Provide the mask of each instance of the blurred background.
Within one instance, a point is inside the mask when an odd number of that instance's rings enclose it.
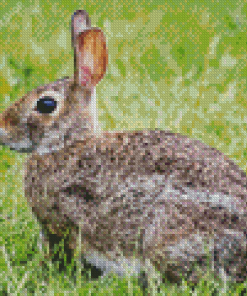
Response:
[[[246,63],[247,41],[246,29],[247,23],[247,1],[180,1],[96,1],[92,3],[84,1],[71,1],[48,2],[38,1],[8,1],[0,3],[0,112],[31,89],[62,77],[73,75],[73,53],[71,46],[70,19],[73,12],[78,9],[86,9],[91,17],[92,25],[102,28],[106,36],[109,50],[109,64],[107,75],[97,88],[100,121],[103,129],[132,129],[155,128],[168,129],[195,137],[223,151],[245,168],[247,146],[246,142],[247,106],[246,89],[247,67]]]

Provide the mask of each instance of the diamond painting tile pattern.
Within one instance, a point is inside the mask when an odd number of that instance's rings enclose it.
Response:
[[[32,211],[42,226],[44,243],[49,245],[51,257],[53,256],[54,244],[64,238],[68,258],[72,258],[81,235],[81,260],[92,267],[92,276],[106,275],[113,272],[120,276],[138,276],[142,290],[149,289],[153,278],[157,277],[159,282],[167,280],[180,284],[184,277],[188,282],[197,283],[210,269],[214,277],[233,282],[243,282],[246,278],[246,241],[247,221],[246,217],[247,179],[245,172],[224,154],[215,148],[191,137],[160,128],[113,131],[104,131],[99,128],[98,113],[96,101],[96,85],[105,79],[112,42],[109,46],[102,28],[92,27],[88,13],[84,10],[76,10],[72,16],[71,24],[72,42],[74,53],[74,76],[60,79],[55,82],[40,86],[28,93],[0,114],[0,143],[18,152],[28,153],[29,157],[25,166],[25,196]],[[152,44],[141,58],[153,82],[158,82],[164,73],[164,66],[159,63],[163,59]],[[127,70],[118,60],[119,71],[125,76]],[[177,54],[183,56],[182,46],[177,49]],[[177,90],[177,98],[184,96]],[[156,106],[157,111],[165,106]],[[144,32],[141,38],[148,38]],[[169,77],[163,77],[168,84]]]

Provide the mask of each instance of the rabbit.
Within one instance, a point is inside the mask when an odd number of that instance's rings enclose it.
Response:
[[[74,77],[61,79],[33,90],[0,114],[0,143],[20,152],[29,154],[25,169],[25,194],[34,214],[44,229],[44,242],[51,244],[54,238],[64,238],[69,249],[73,254],[80,236],[82,257],[88,264],[99,269],[103,276],[113,272],[120,276],[137,275],[144,289],[150,285],[152,276],[178,282],[184,277],[189,281],[197,283],[207,270],[207,255],[215,276],[223,279],[242,282],[246,277],[246,221],[247,181],[246,174],[231,160],[221,152],[197,140],[168,130],[112,131],[102,131],[97,128],[98,124],[95,107],[95,87],[102,79],[107,71],[108,51],[104,34],[99,28],[92,27],[88,14],[83,10],[77,10],[72,16],[72,43],[74,50]]]

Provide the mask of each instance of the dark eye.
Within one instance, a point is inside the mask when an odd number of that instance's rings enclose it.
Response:
[[[37,111],[40,113],[44,113],[46,114],[51,113],[56,109],[57,105],[57,101],[55,101],[53,97],[47,96],[45,96],[38,100],[37,105]]]

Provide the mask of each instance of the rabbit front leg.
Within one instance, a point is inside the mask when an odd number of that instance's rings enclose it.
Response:
[[[151,265],[149,261],[148,263],[145,264],[145,268],[141,271],[138,277],[138,283],[142,291],[144,296],[153,295],[157,295],[157,293],[160,293],[160,287],[162,279],[160,275],[155,270],[154,266]]]
[[[118,260],[111,260],[106,256],[98,252],[91,249],[88,254],[83,254],[81,260],[88,265],[89,263],[94,269],[93,271],[94,273],[97,267],[97,272],[101,271],[101,278],[107,277],[111,274],[115,274],[120,277],[124,277],[129,278],[130,276],[134,276],[138,277],[138,283],[143,294],[144,295],[155,295],[159,291],[159,287],[161,282],[161,276],[157,273],[155,269],[152,265],[149,260],[146,260],[144,264],[142,261],[137,258],[133,258],[129,259],[123,256]]]
[[[59,269],[60,271],[66,269],[66,265],[71,263],[74,253],[73,247],[72,249],[70,245],[71,238],[70,240],[69,236],[60,236],[56,234],[52,233],[48,229],[43,226],[39,234],[39,242],[38,247],[40,251],[44,253],[44,256],[45,260],[50,260],[54,261],[59,262]],[[44,265],[44,261],[40,261],[40,265]],[[63,255],[63,259],[61,256],[61,253]],[[62,252],[61,251],[62,248]]]
[[[39,231],[39,239],[38,246],[39,252],[45,253],[47,249],[48,251],[49,249],[48,254],[48,256],[46,253],[45,258],[49,258],[50,256],[50,246],[49,241],[46,235],[45,236],[45,232],[43,228]]]

